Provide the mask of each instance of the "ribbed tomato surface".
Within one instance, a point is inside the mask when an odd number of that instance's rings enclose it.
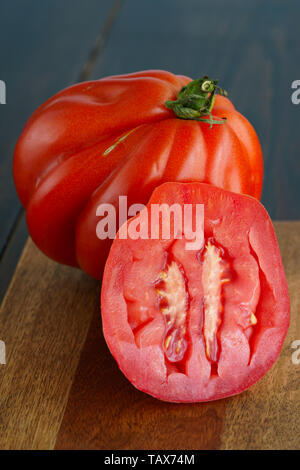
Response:
[[[81,83],[66,89],[51,98],[36,111],[29,120],[16,146],[14,161],[14,178],[18,194],[27,212],[27,222],[32,239],[45,254],[59,262],[80,267],[94,277],[100,278],[110,245],[110,240],[99,240],[96,235],[96,227],[99,217],[95,214],[100,203],[113,203],[118,209],[118,195],[128,195],[128,203],[146,203],[155,187],[166,181],[202,181],[233,191],[260,197],[262,184],[262,158],[260,145],[256,134],[250,123],[238,112],[227,98],[216,95],[212,112],[213,116],[227,119],[224,124],[210,126],[206,123],[177,118],[173,112],[164,105],[167,100],[175,100],[181,87],[190,82],[189,78],[164,71],[149,71],[120,76],[114,76],[95,81]]]

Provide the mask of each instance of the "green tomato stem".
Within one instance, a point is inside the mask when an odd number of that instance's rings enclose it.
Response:
[[[205,76],[203,78],[195,80],[182,87],[178,94],[177,99],[174,101],[169,100],[165,102],[165,106],[169,109],[171,109],[178,118],[183,119],[195,120],[209,123],[211,128],[213,124],[223,124],[226,122],[226,118],[218,119],[213,119],[212,115],[212,111],[215,100],[215,95],[217,92],[223,96],[227,96],[227,92],[216,84],[219,82],[211,79]]]

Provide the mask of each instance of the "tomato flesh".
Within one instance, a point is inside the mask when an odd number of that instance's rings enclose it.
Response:
[[[154,204],[204,204],[204,239],[202,248],[187,250],[184,229],[181,240],[174,237],[154,239],[115,239],[105,267],[102,290],[102,314],[104,334],[108,345],[124,374],[137,388],[163,400],[178,402],[192,402],[213,400],[236,394],[246,389],[264,375],[276,359],[281,349],[289,323],[289,298],[284,271],[276,238],[270,218],[261,204],[254,198],[229,192],[203,183],[165,183],[155,190],[148,204],[148,209]],[[127,221],[128,228],[135,219]]]

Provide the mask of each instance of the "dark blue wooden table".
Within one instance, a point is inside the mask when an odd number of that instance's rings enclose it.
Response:
[[[0,135],[0,300],[5,294],[28,236],[24,212],[17,198],[12,177],[12,161],[15,144],[26,121],[37,106],[59,90],[78,81],[154,68],[165,69],[195,78],[206,74],[219,80],[236,106],[253,124],[261,140],[264,155],[265,173],[262,201],[274,220],[300,220],[299,187],[300,180],[299,149],[300,104],[292,103],[292,83],[300,78],[300,43],[299,22],[300,4],[298,0],[150,0],[0,0],[0,103]],[[291,366],[289,343],[285,346],[274,374],[268,375],[263,384],[239,397],[215,403],[186,406],[163,404],[138,392],[122,377],[99,334],[99,286],[81,272],[59,265],[45,258],[29,241],[2,306],[0,318],[0,339],[7,340],[8,364],[0,370],[0,447],[43,448],[137,448],[184,448],[236,448],[299,448],[299,370]],[[299,222],[275,223],[287,274],[293,308],[299,304],[296,296],[299,291]],[[295,310],[288,340],[293,341],[298,333]],[[6,85],[6,99],[3,98],[3,81]]]
[[[273,219],[299,219],[299,158],[298,153],[300,107],[291,102],[292,82],[300,77],[299,1],[295,0],[284,2],[280,0],[265,1],[213,0],[209,2],[198,0],[156,0],[152,1],[126,0],[105,1],[93,0],[2,0],[0,8],[0,79],[6,83],[6,105],[0,105],[0,186],[1,190],[0,209],[0,255],[1,297],[5,291],[27,236],[24,214],[17,199],[12,178],[12,156],[17,139],[27,119],[37,106],[60,89],[77,81],[151,68],[160,68],[187,75],[195,78],[204,74],[219,78],[236,106],[253,123],[262,142],[265,165],[265,175],[262,201]]]

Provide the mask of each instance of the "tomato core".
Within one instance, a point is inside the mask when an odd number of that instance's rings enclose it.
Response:
[[[181,267],[173,260],[160,274],[159,286],[156,287],[156,291],[159,297],[160,309],[165,321],[165,333],[163,341],[163,346],[164,352],[168,360],[172,362],[177,362],[182,360],[187,348],[186,330],[187,330],[188,294],[185,279]]]

